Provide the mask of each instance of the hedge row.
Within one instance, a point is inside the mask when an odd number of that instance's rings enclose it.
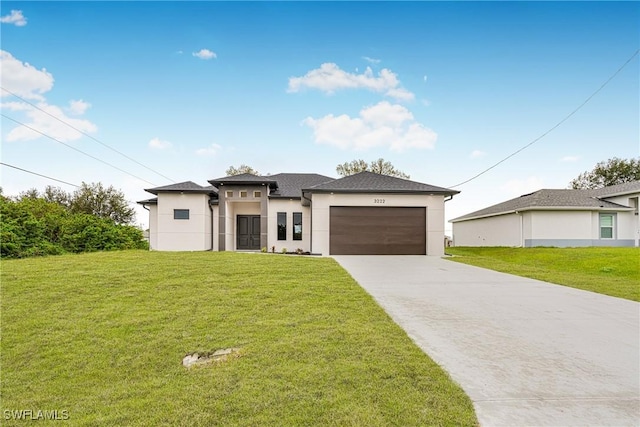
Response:
[[[141,230],[133,226],[116,224],[113,220],[83,213],[71,213],[59,204],[42,199],[25,197],[15,200],[0,196],[0,253],[3,258],[18,258],[56,254],[128,249],[148,249],[148,244],[144,239]]]

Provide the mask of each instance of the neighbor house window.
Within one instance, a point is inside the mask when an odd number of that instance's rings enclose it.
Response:
[[[293,240],[302,240],[302,213],[298,212],[294,212],[293,215]]]
[[[240,191],[240,197],[242,198],[246,198],[247,196],[247,191]]]
[[[614,239],[615,214],[600,214],[600,239]]]
[[[277,226],[278,240],[286,240],[286,213],[284,212],[278,212],[277,217]]]
[[[187,209],[174,209],[174,219],[179,220],[188,220],[189,218],[189,210]]]
[[[226,191],[226,197],[228,198],[232,198],[233,196],[233,191]]]
[[[254,191],[254,198],[261,198],[261,191]]]

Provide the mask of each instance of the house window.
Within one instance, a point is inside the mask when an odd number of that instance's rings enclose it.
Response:
[[[228,198],[232,198],[234,194],[233,195],[233,191],[226,191],[226,197]]]
[[[188,220],[189,218],[189,210],[187,209],[174,209],[174,219],[177,220]]]
[[[277,228],[278,240],[286,240],[286,213],[284,212],[278,212],[277,217]]]
[[[615,222],[615,214],[600,214],[600,239],[613,239],[615,234],[614,232]]]
[[[294,212],[293,215],[293,240],[302,240],[302,213],[298,212]]]
[[[254,198],[261,198],[261,191],[254,191]]]
[[[247,191],[240,191],[240,197],[243,198],[247,198]]]

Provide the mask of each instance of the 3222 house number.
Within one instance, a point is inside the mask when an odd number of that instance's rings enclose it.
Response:
[[[385,199],[381,199],[377,198],[375,199],[374,200],[374,204],[383,204],[385,203]]]

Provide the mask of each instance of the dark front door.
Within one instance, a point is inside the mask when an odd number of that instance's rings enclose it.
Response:
[[[260,250],[260,216],[256,215],[237,215],[237,250]]]

